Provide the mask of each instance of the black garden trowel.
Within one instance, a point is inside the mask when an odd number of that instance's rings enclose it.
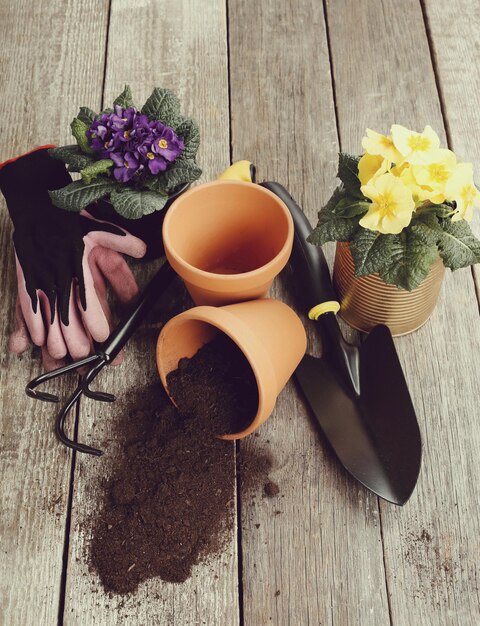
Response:
[[[300,302],[321,331],[323,354],[320,359],[306,354],[296,371],[296,377],[309,404],[324,433],[344,467],[359,481],[378,496],[398,505],[404,505],[412,493],[417,481],[421,462],[421,437],[414,409],[390,331],[385,325],[377,325],[358,347],[348,344],[342,335],[335,313],[339,308],[333,288],[326,260],[321,249],[305,241],[312,229],[304,213],[285,189],[277,183],[267,182],[261,184],[280,197],[288,207],[294,220],[295,234],[293,249],[290,261],[299,290]]]

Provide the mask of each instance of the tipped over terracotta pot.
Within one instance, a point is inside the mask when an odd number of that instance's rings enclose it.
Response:
[[[255,299],[266,295],[275,277],[287,263],[292,248],[294,231],[292,218],[286,206],[275,194],[256,184],[234,180],[219,180],[192,188],[176,199],[166,215],[163,226],[163,241],[167,258],[174,269],[183,279],[186,287],[195,303],[219,306],[231,303]]]
[[[173,318],[163,327],[157,342],[157,365],[161,380],[166,391],[170,396],[167,382],[167,375],[177,368],[180,360],[185,357],[190,358],[204,345],[210,341],[220,332],[224,333],[237,344],[252,368],[258,388],[258,406],[257,411],[249,425],[241,432],[230,434],[218,434],[224,439],[240,439],[251,433],[261,425],[272,413],[278,395],[293,373],[304,354],[306,349],[306,336],[304,328],[299,318],[291,308],[279,301],[271,299],[262,299],[221,307],[203,306],[195,307]],[[176,399],[170,397],[174,404]]]

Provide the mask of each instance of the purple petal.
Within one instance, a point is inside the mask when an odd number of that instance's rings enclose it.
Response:
[[[114,178],[122,182],[126,182],[129,180],[127,168],[121,167],[117,167],[119,168],[114,168],[113,173]]]
[[[179,151],[175,149],[170,149],[166,148],[168,149],[160,149],[159,152],[167,161],[171,162],[175,160],[178,156],[179,155]]]
[[[155,157],[154,159],[148,160],[148,167],[150,171],[153,175],[157,175],[159,172],[163,172],[167,169],[167,165],[165,161],[160,157]]]
[[[111,151],[110,155],[110,159],[119,167],[123,167],[124,165],[124,159],[122,155]]]
[[[128,165],[129,168],[133,168],[137,169],[138,167],[138,162],[134,155],[128,152],[124,154],[125,161]]]

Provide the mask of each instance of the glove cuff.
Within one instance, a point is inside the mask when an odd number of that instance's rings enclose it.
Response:
[[[47,212],[51,210],[52,206],[48,191],[61,188],[71,183],[71,178],[62,162],[49,156],[48,146],[44,146],[5,162],[0,167],[0,191],[4,194],[11,219],[15,225],[18,220],[27,219],[40,211]]]
[[[35,148],[25,153],[15,157],[9,159],[1,163],[0,164],[0,170],[7,165],[25,157],[37,151],[51,149],[57,147],[53,144],[47,144]]]

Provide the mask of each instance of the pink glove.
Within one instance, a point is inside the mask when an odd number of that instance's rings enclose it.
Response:
[[[108,338],[112,316],[107,301],[106,278],[121,302],[129,302],[138,294],[138,287],[131,271],[120,253],[125,253],[140,259],[146,251],[145,243],[115,225],[95,219],[85,211],[80,214],[68,212],[53,206],[48,195],[48,190],[65,186],[71,180],[63,164],[49,157],[46,149],[42,148],[0,166],[0,186],[6,198],[9,211],[15,227],[14,240],[16,255],[18,294],[16,310],[16,327],[10,338],[9,347],[12,352],[20,353],[27,349],[31,341],[41,347],[45,369],[54,369],[68,353],[73,359],[85,357],[91,351],[93,341],[101,342]]]
[[[138,287],[131,271],[119,251],[139,259],[145,251],[145,244],[140,240],[127,233],[124,237],[96,231],[84,237],[85,252],[82,263],[85,284],[86,310],[82,307],[77,287],[72,280],[68,312],[69,323],[65,325],[58,314],[58,305],[55,309],[53,323],[45,325],[44,320],[51,320],[51,310],[49,301],[44,292],[37,290],[37,295],[41,306],[34,312],[26,287],[26,282],[21,265],[16,257],[18,288],[18,295],[16,309],[16,327],[10,336],[9,349],[15,353],[22,353],[29,347],[31,342],[42,348],[42,356],[46,371],[62,366],[64,357],[68,354],[75,360],[83,358],[89,354],[93,346],[93,340],[101,342],[108,337],[112,323],[112,315],[108,304],[106,279],[109,282],[116,297],[121,303],[128,303],[134,299],[138,293]],[[120,354],[114,363],[119,364],[122,359]],[[87,217],[93,220],[86,211],[82,213]]]

